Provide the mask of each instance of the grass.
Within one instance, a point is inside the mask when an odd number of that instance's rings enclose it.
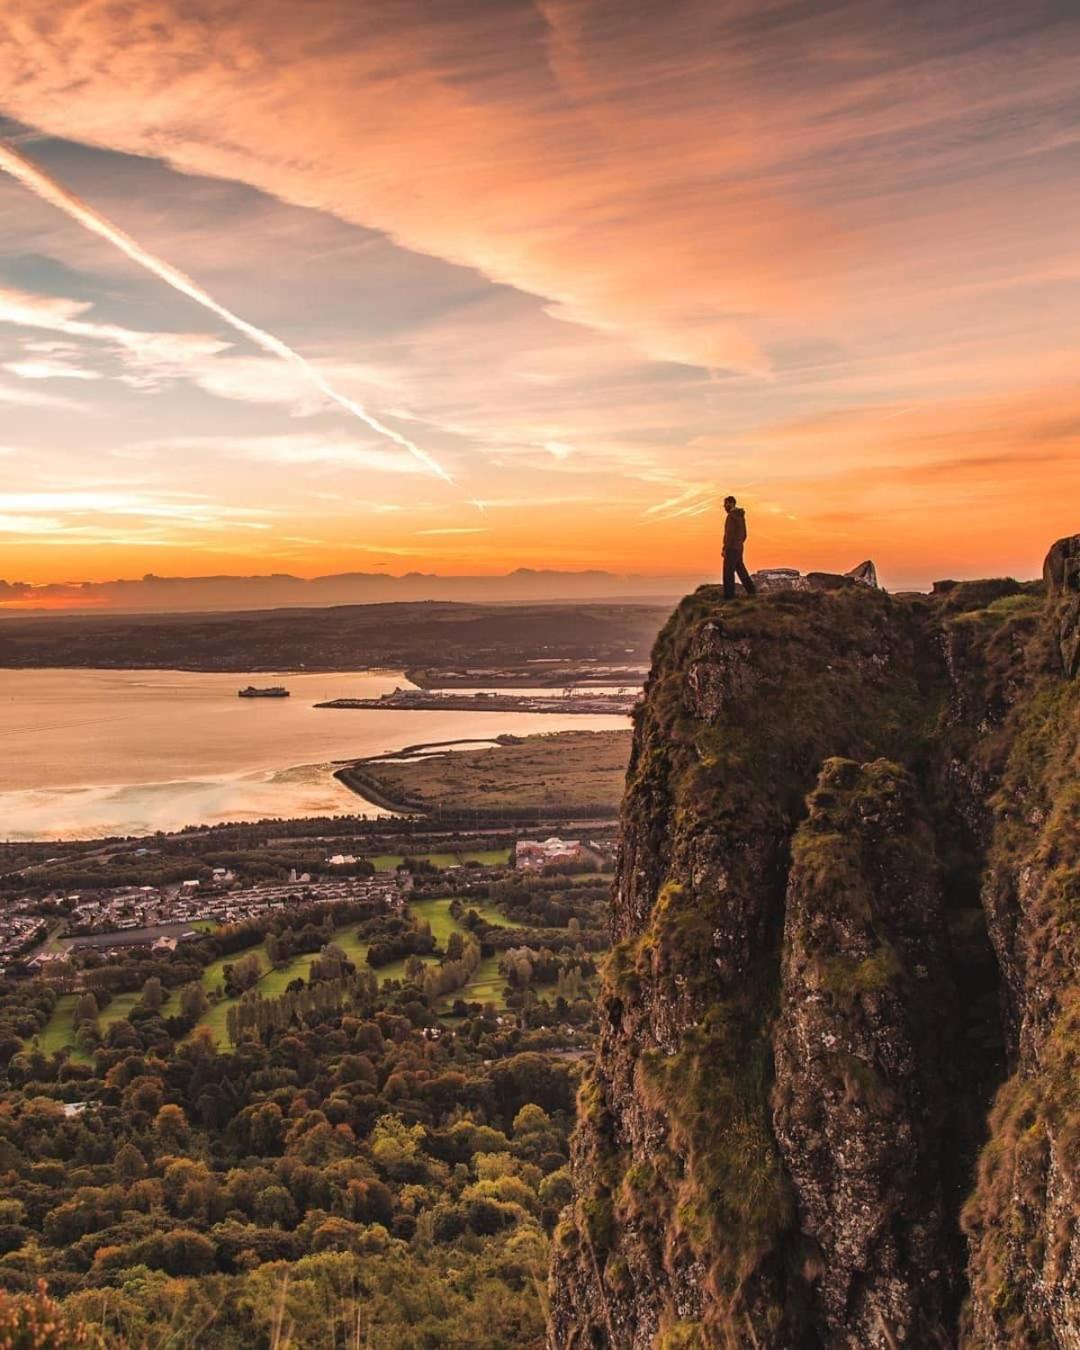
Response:
[[[452,916],[450,908],[454,900],[453,896],[413,901],[409,906],[410,911],[415,917],[430,922],[432,933],[438,945],[444,947],[451,933],[455,931],[467,931]],[[494,926],[515,927],[515,923],[489,904],[461,896],[461,902],[466,911],[473,909],[481,919]]]
[[[81,995],[77,993],[67,993],[59,997],[48,1022],[37,1038],[38,1047],[47,1056],[65,1048],[69,1049],[71,1059],[81,1063],[90,1063],[90,1058],[75,1045],[73,1021],[75,1006]],[[128,1016],[141,999],[140,991],[115,995],[109,1004],[99,1015],[99,1025],[103,1033],[115,1022]]]
[[[295,978],[307,979],[318,953],[306,953],[296,957],[277,969],[269,970],[263,947],[249,949],[257,954],[265,972],[256,987],[265,998],[279,997]],[[437,944],[443,950],[453,931],[468,932],[449,914],[453,896],[413,901],[408,908],[414,917],[428,921]],[[491,1002],[503,1007],[501,978],[498,972],[498,957],[490,957],[481,962],[471,982],[453,996],[468,1001]],[[336,929],[332,939],[360,969],[366,967],[368,944],[360,941],[355,924]],[[225,1041],[228,1010],[235,1000],[221,998],[204,1015],[199,1024],[209,1028],[218,1042]],[[488,923],[509,927],[514,924],[491,905],[462,899],[467,908],[472,908]],[[238,954],[213,962],[203,973],[203,981],[209,991],[222,983],[221,966],[238,959]],[[403,958],[378,969],[376,973],[381,987],[388,980],[403,980],[407,960]],[[421,958],[427,963],[438,961],[436,955]]]
[[[532,736],[486,749],[459,750],[421,756],[411,762],[361,761],[359,767],[385,798],[424,810],[436,808],[477,811],[540,808],[566,810],[593,809],[614,814],[621,800],[630,748],[630,730],[602,731],[569,731]]]
[[[50,1056],[57,1051],[72,1044],[73,1034],[72,1020],[76,1003],[79,996],[75,994],[63,994],[58,998],[49,1021],[37,1037],[38,1046],[46,1056]]]
[[[256,987],[265,998],[279,997],[295,978],[307,980],[318,953],[302,953],[276,969],[271,969],[262,943],[211,962],[202,972],[201,981],[209,996],[224,988],[224,965],[233,964],[244,956],[255,954],[263,973]],[[72,1019],[78,994],[64,994],[59,998],[50,1019],[37,1041],[46,1056],[67,1047],[75,1060],[90,1062],[74,1048]],[[444,950],[452,931],[468,932],[449,913],[454,897],[442,897],[411,902],[409,910],[414,917],[428,921],[438,946]],[[497,957],[483,959],[470,983],[452,997],[504,1006]],[[358,925],[351,924],[335,930],[332,940],[358,968],[365,968],[368,946],[358,935]],[[140,990],[116,995],[100,1015],[99,1022],[103,1034],[112,1023],[127,1016],[141,1001]],[[237,1000],[221,997],[206,1012],[198,1024],[209,1028],[217,1042],[225,1043],[228,1009]],[[467,909],[473,909],[489,924],[513,928],[514,923],[489,904],[462,898]],[[405,958],[378,969],[379,982],[404,979]],[[162,1016],[178,1015],[181,989],[172,990],[162,1008]],[[427,956],[425,962],[436,962],[437,956]]]
[[[141,998],[141,990],[114,995],[107,1007],[100,1012],[98,1022],[103,1033],[116,1021],[126,1018],[131,1011],[137,1006]]]
[[[509,848],[495,850],[467,850],[459,852],[439,852],[415,855],[441,869],[450,867],[461,866],[469,862],[473,862],[488,866],[506,866],[509,862]],[[393,871],[404,862],[404,854],[379,854],[369,859],[377,872]]]
[[[440,1010],[445,1010],[456,999],[485,1003],[491,1002],[503,1008],[503,981],[498,971],[498,956],[483,959],[470,982],[440,1005]],[[444,948],[452,931],[469,932],[449,913],[454,897],[441,897],[413,902],[409,906],[411,914],[430,923],[432,934],[440,948]],[[472,909],[489,924],[506,927],[515,927],[514,923],[489,904],[461,897],[465,910]],[[403,978],[405,962],[400,961],[379,971],[381,981],[388,978]]]

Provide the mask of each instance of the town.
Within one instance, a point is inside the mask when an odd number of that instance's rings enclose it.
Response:
[[[320,871],[290,868],[287,880],[246,884],[231,867],[213,866],[207,879],[193,877],[167,884],[130,884],[38,896],[27,895],[0,901],[0,975],[22,973],[46,977],[68,967],[75,954],[90,949],[99,957],[111,957],[131,948],[145,948],[157,953],[175,951],[179,943],[195,940],[214,927],[252,922],[283,908],[376,902],[389,913],[402,914],[418,881],[403,857],[401,865],[377,870],[360,854],[337,852],[324,857]],[[543,840],[519,839],[486,865],[466,862],[437,868],[421,859],[426,874],[437,873],[441,887],[465,895],[477,884],[518,872],[538,872],[548,867],[598,868],[613,857],[612,843],[603,837],[589,843],[552,836]],[[151,850],[141,848],[134,854],[151,857]]]

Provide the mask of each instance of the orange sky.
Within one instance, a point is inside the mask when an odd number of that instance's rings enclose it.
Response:
[[[0,24],[0,133],[163,261],[184,271],[233,313],[291,346],[329,383],[450,469],[448,485],[386,437],[332,406],[293,368],[0,174],[0,578],[36,583],[142,575],[357,571],[491,573],[521,566],[698,575],[716,567],[721,496],[733,490],[750,512],[749,563],[839,569],[873,556],[887,584],[924,586],[937,576],[1037,572],[1047,543],[1080,527],[1080,421],[1075,382],[1080,266],[1080,20],[1073,5],[840,3],[792,6],[758,0],[407,0],[389,5],[265,0],[196,7],[170,0],[121,7],[103,0],[23,0]]]

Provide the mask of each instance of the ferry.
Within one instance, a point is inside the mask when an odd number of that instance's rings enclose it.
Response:
[[[282,686],[260,687],[250,685],[238,691],[238,698],[285,698],[290,696],[290,691]]]

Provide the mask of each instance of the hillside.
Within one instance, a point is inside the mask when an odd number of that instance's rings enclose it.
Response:
[[[355,605],[323,609],[289,609],[191,615],[65,615],[49,617],[0,617],[0,667],[73,667],[242,671],[267,670],[351,670],[380,667],[422,666],[430,670],[465,665],[476,669],[537,660],[633,662],[645,658],[662,622],[663,610],[651,605],[584,604],[496,605],[435,602]]]
[[[1075,928],[1080,892],[1080,535],[1051,549],[1042,588],[1001,580],[942,586],[932,597],[896,597],[860,588],[770,595],[725,606],[713,587],[685,599],[662,632],[635,734],[622,816],[623,842],[613,907],[614,948],[604,973],[597,1061],[582,1090],[573,1153],[574,1199],[555,1234],[549,1333],[551,1347],[721,1347],[1075,1346],[1079,1314],[1080,995]]]

